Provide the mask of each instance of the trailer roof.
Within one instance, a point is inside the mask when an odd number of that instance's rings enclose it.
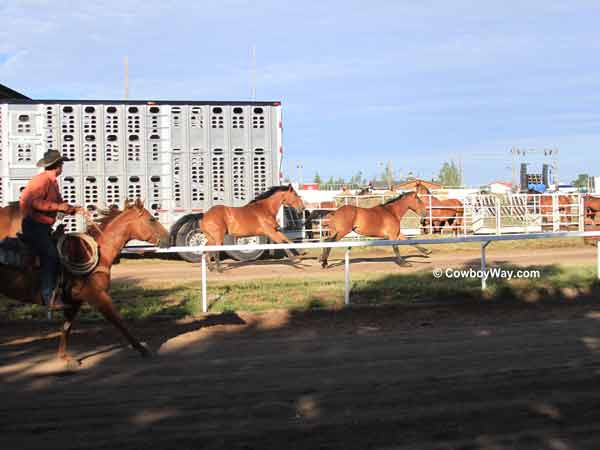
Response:
[[[207,101],[157,100],[88,100],[42,99],[12,98],[0,99],[0,103],[19,104],[123,104],[129,105],[133,104],[142,105],[224,105],[241,106],[245,105],[256,106],[281,106],[281,101]]]
[[[5,101],[16,99],[26,100],[30,99],[26,96],[4,85],[0,84],[0,100]]]

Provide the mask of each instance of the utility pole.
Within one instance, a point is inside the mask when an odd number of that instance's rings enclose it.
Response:
[[[128,56],[125,56],[124,59],[124,99],[128,101],[129,93],[129,79],[128,81],[129,73],[128,75],[129,69]]]
[[[252,44],[251,51],[251,78],[252,76],[251,83],[251,100],[254,101],[256,100],[256,46]]]

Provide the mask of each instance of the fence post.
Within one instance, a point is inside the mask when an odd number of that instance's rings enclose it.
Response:
[[[206,268],[206,252],[202,252],[201,257],[202,279],[201,283],[202,295],[202,309],[203,313],[207,313],[208,311],[207,297]],[[218,258],[218,253],[217,256]]]
[[[486,265],[486,248],[491,241],[481,242],[481,270],[482,274],[481,283],[481,290],[483,291],[487,289],[486,270],[487,270]]]
[[[496,235],[500,235],[501,233],[502,222],[501,217],[501,212],[500,199],[497,197],[495,197],[495,201],[496,219]]]
[[[560,213],[558,207],[558,198],[557,193],[553,193],[552,196],[552,220],[553,224],[552,231],[555,232],[560,231]]]
[[[578,207],[579,227],[579,231],[581,232],[585,231],[585,214],[584,199],[580,192],[579,194],[578,192]]]
[[[350,257],[351,247],[348,247],[345,252],[345,258],[344,262],[345,272],[345,282],[344,301],[345,305],[350,305]]]
[[[597,277],[600,281],[600,240],[599,238],[596,242],[597,246]]]
[[[429,234],[432,235],[433,235],[433,229],[432,210],[432,195],[430,194],[428,195],[429,207]]]

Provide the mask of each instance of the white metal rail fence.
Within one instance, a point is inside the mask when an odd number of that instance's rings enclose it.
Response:
[[[474,234],[478,235],[493,234],[571,231],[585,232],[585,212],[583,195],[578,193],[570,194],[538,194],[509,193],[505,194],[470,194],[460,199],[462,206],[442,205],[436,204],[434,197],[444,201],[449,199],[436,195],[419,195],[427,207],[425,216],[420,217],[410,211],[403,220],[402,225],[404,234],[411,236],[422,234],[450,233],[463,236]],[[366,196],[345,195],[337,198],[335,207],[317,208],[319,214],[306,223],[304,234],[305,240],[320,240],[327,236],[327,222],[326,213],[344,205],[368,207],[383,203],[398,194],[373,194]]]
[[[208,312],[207,281],[207,252],[226,251],[276,250],[293,249],[345,248],[344,265],[344,294],[345,304],[350,304],[350,259],[351,249],[355,247],[370,247],[400,245],[433,245],[455,243],[481,242],[481,274],[486,272],[486,248],[491,242],[500,241],[510,241],[536,239],[590,237],[600,237],[600,231],[576,232],[564,232],[527,233],[504,235],[470,236],[434,239],[412,239],[399,241],[383,240],[335,242],[298,243],[286,244],[236,245],[181,247],[173,247],[165,249],[154,248],[149,251],[160,253],[170,253],[193,252],[201,254],[201,276],[202,308],[203,312]],[[597,244],[597,256],[596,261],[598,277],[600,280],[600,239]],[[486,290],[486,278],[481,277],[481,288]]]

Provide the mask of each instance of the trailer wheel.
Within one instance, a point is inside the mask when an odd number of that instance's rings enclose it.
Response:
[[[234,236],[229,235],[225,235],[224,240],[224,245],[230,245],[234,244],[238,245],[257,244],[263,244],[267,243],[267,238],[262,236],[255,236],[235,238]],[[265,250],[257,250],[239,251],[227,251],[226,254],[237,261],[254,261],[259,259],[263,254]]]
[[[176,237],[176,246],[195,246],[205,244],[206,239],[199,226],[199,220],[190,220],[183,224],[178,231]],[[196,263],[201,262],[201,255],[196,253],[186,252],[180,252],[179,256],[187,262]]]

